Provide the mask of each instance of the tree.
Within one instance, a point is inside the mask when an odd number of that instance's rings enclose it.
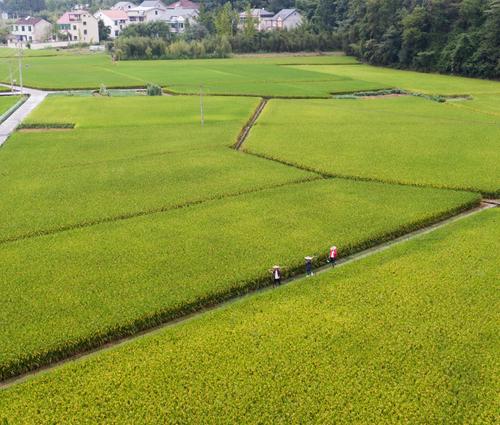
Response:
[[[100,19],[98,21],[98,28],[99,40],[101,41],[105,41],[109,39],[109,36],[111,32],[111,28],[105,25],[104,21]]]
[[[253,17],[251,9],[249,4],[247,7],[245,11],[245,19],[243,25],[243,32],[245,36],[249,39],[253,38],[257,32],[256,29],[257,20]]]
[[[231,37],[234,33],[234,27],[237,21],[237,16],[230,2],[226,2],[223,7],[218,10],[215,17],[214,22],[217,35],[221,37]]]

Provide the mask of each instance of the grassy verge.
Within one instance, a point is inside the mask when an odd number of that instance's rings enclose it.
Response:
[[[344,256],[476,204],[480,197],[469,193],[337,180],[322,180],[277,188],[164,213],[135,218],[2,245],[0,254],[4,260],[0,266],[0,289],[8,298],[0,313],[3,331],[0,337],[0,377],[5,378],[86,348],[93,347],[119,336],[126,335],[246,291],[269,283],[268,268],[279,262],[287,275],[302,269],[303,255],[316,255],[321,263],[330,244],[335,242]],[[30,258],[30,267],[26,267],[25,258]]]
[[[14,423],[95,422],[161,422],[165,420],[182,423],[401,423],[495,423],[498,415],[498,344],[499,298],[494,286],[498,276],[499,209],[484,212],[330,273],[250,298],[183,324],[74,363],[5,390],[0,398],[0,415]]]

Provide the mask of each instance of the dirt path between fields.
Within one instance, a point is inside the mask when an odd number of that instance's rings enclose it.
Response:
[[[249,121],[247,123],[243,128],[239,135],[233,149],[239,150],[246,139],[250,131],[260,116],[267,104],[269,99],[263,97],[260,102]]]
[[[277,290],[291,283],[297,284],[307,278],[304,273],[296,275],[284,280],[278,288],[274,288],[271,284],[271,277],[268,286],[256,289],[252,289],[245,293],[231,297],[224,301],[200,309],[194,312],[138,332],[133,335],[118,338],[96,348],[83,351],[60,360],[5,380],[0,382],[0,390],[5,389],[39,375],[49,372],[66,364],[92,356],[134,341],[140,338],[160,332],[167,328],[178,325],[197,318],[208,312],[225,308],[234,303],[267,291]],[[341,267],[370,256],[387,250],[394,246],[435,231],[447,225],[488,209],[500,206],[500,199],[486,199],[478,206],[409,233],[389,241],[339,259],[335,268]],[[330,271],[334,280],[334,270],[331,265],[327,264],[314,269],[314,274],[317,275]]]

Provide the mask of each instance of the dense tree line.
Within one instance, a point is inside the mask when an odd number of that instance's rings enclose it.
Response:
[[[500,0],[318,0],[316,7],[309,13],[317,29],[336,32],[342,41],[344,51],[372,64],[400,67],[426,71],[435,71],[487,78],[500,78]]]
[[[170,33],[167,25],[160,22],[134,25],[126,28],[110,47],[118,60],[137,59],[183,58],[226,57],[232,53],[271,52],[289,52],[331,50],[341,48],[340,40],[337,35],[330,31],[325,30],[317,31],[307,21],[297,29],[286,31],[279,31],[257,32],[255,23],[250,14],[250,7],[246,6],[247,19],[243,25],[239,25],[239,12],[229,1],[219,6],[212,4],[212,9],[208,8],[205,3],[201,3],[198,19],[195,23],[187,26],[183,34],[175,35]]]

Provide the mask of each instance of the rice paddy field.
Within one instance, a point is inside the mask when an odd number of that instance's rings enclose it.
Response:
[[[332,55],[315,57],[241,58],[184,61],[180,60],[154,61],[123,61],[112,63],[109,55],[99,54],[91,55],[63,55],[44,57],[28,57],[24,59],[25,66],[23,77],[25,85],[44,89],[97,88],[102,84],[108,87],[144,87],[149,81],[166,87],[170,91],[181,93],[200,93],[200,85],[205,93],[310,97],[328,97],[331,92],[345,92],[383,88],[388,87],[383,84],[357,80],[344,76],[338,77],[312,71],[292,68],[285,65],[307,63],[323,63],[338,64],[355,63],[355,59],[344,56]],[[0,66],[0,76],[5,75],[5,83],[9,74],[8,62],[4,61]]]
[[[0,418],[0,424],[117,423],[496,423],[498,418],[498,300],[499,208],[473,213],[484,197],[499,197],[500,83],[369,67],[343,55],[302,56],[258,55],[219,60],[111,62],[105,54],[84,54],[81,50],[26,54],[25,84],[45,88],[141,87],[152,81],[181,96],[94,96],[72,93],[47,96],[0,149]],[[335,243],[342,259],[432,224],[441,228],[309,279],[300,279],[274,290],[255,291],[271,284],[270,267],[280,263],[285,278],[302,276],[305,255],[314,256],[313,268],[325,264],[328,248]],[[367,96],[362,99],[332,99],[330,94],[395,87],[428,94],[460,95],[443,103],[416,96]],[[448,224],[435,224],[465,211],[469,216]],[[13,97],[0,97],[0,112],[17,100]],[[60,366],[54,364],[91,351],[96,353]],[[113,345],[125,336],[131,341]],[[266,102],[260,96],[279,97]]]
[[[21,98],[20,96],[0,96],[0,116],[4,114],[6,112],[18,102]],[[1,93],[2,89],[0,86],[0,91]]]
[[[492,97],[486,98],[476,107],[474,102],[464,101],[460,103],[440,103],[412,96],[373,99],[295,100],[271,100],[253,129],[245,146],[246,151],[327,174],[400,183],[473,190],[497,197],[500,192],[500,116],[488,112],[494,105]],[[500,102],[500,94],[496,99]]]
[[[500,227],[498,210],[489,210],[379,254],[318,277],[254,297],[116,348],[64,366],[55,371],[3,391],[0,401],[1,414],[13,423],[106,422],[162,422],[165,418],[176,423],[494,423],[498,421],[498,329],[500,300],[497,292],[499,252],[497,248]],[[457,256],[456,252],[471,252],[475,254]]]

